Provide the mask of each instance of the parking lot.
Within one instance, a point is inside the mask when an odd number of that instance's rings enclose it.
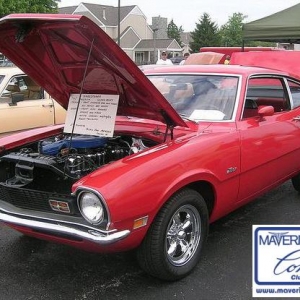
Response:
[[[208,243],[204,250],[202,260],[194,272],[185,279],[173,283],[163,282],[150,277],[140,270],[135,260],[134,253],[128,253],[109,255],[91,254],[71,248],[25,237],[18,233],[0,224],[0,268],[1,272],[0,283],[1,299],[11,300],[36,299],[72,299],[76,300],[89,299],[209,299],[242,299],[252,299],[252,263],[251,259],[252,253],[252,224],[299,224],[299,196],[292,187],[290,181],[252,203],[215,223],[211,227]]]

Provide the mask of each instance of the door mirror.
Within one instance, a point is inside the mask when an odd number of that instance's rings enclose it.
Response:
[[[266,116],[270,116],[274,115],[274,107],[272,106],[259,106],[258,109],[258,113],[261,118]]]

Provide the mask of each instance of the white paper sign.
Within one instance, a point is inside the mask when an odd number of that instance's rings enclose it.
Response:
[[[65,133],[74,133],[79,134],[103,136],[108,137],[112,137],[113,135],[119,99],[119,95],[93,94],[82,94],[80,101],[78,106],[79,94],[71,94],[68,107],[65,125],[64,130]],[[73,131],[74,122],[75,122],[75,126]]]

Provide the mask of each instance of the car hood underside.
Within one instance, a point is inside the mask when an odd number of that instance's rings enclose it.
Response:
[[[0,51],[10,59],[26,73],[30,76],[64,107],[67,108],[71,94],[102,94],[119,95],[118,115],[146,118],[160,121],[172,126],[185,126],[187,125],[162,95],[128,56],[100,27],[84,16],[76,15],[44,14],[13,14],[0,19]]]

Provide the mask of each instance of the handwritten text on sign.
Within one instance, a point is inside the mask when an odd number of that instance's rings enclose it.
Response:
[[[71,94],[68,107],[65,125],[64,132],[71,133],[102,136],[111,137],[113,136],[115,122],[118,105],[119,95],[91,94],[82,94],[79,105],[78,104],[80,94]],[[75,119],[75,126],[73,131],[74,121]],[[77,107],[79,109],[76,116]]]

